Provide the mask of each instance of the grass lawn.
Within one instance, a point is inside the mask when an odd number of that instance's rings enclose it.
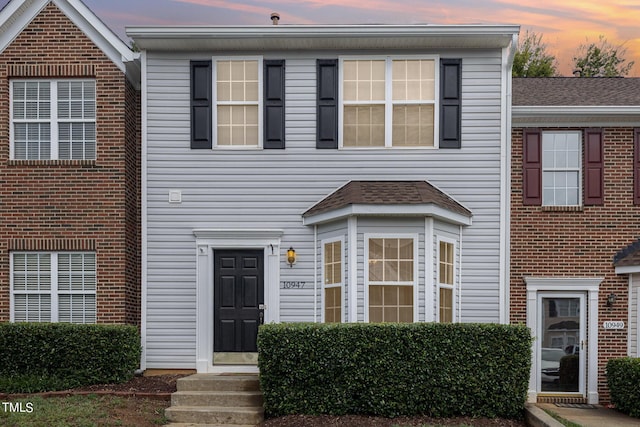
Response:
[[[38,427],[42,426],[55,427],[101,427],[122,426],[141,427],[160,426],[168,422],[164,416],[164,409],[169,406],[169,401],[138,398],[127,398],[112,396],[82,395],[75,396],[43,398],[34,396],[26,398],[0,402],[0,425],[10,427]],[[15,412],[21,409],[24,412]]]

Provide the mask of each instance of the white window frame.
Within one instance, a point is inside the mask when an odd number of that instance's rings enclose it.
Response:
[[[583,132],[579,130],[551,130],[547,131],[542,131],[541,138],[541,147],[542,187],[542,206],[582,206],[583,204],[582,196],[583,166],[582,154],[584,149],[584,143]],[[545,135],[556,135],[559,134],[577,134],[579,141],[578,164],[577,168],[558,168],[545,166],[544,155],[544,141]],[[555,172],[578,172],[577,204],[573,205],[557,204],[546,204],[544,197],[544,179],[545,173],[552,173]]]
[[[326,306],[325,295],[325,290],[328,288],[340,288],[341,314],[340,319],[340,323],[345,323],[346,315],[344,296],[345,270],[345,240],[343,236],[336,238],[328,238],[321,241],[321,266],[322,270],[321,279],[322,283],[321,302],[322,309],[321,310],[321,322],[325,324],[325,310]],[[329,284],[325,284],[325,245],[338,242],[341,244],[340,262],[341,270],[341,280],[339,283]]]
[[[369,287],[379,285],[402,286],[413,286],[413,323],[417,322],[419,318],[418,285],[418,268],[419,260],[418,247],[419,235],[416,233],[365,233],[364,238],[364,322],[369,324]],[[369,243],[370,239],[413,239],[413,282],[376,282],[370,283],[369,278]]]
[[[338,106],[338,133],[339,149],[369,150],[380,149],[424,150],[426,149],[431,150],[439,148],[439,110],[440,88],[440,76],[439,55],[393,55],[395,56],[383,55],[361,56],[349,55],[351,56],[339,56]],[[345,61],[354,60],[385,60],[385,143],[384,147],[352,147],[343,145],[344,111],[343,89],[344,71],[344,60]],[[433,125],[434,133],[434,146],[413,146],[409,147],[397,146],[393,146],[392,141],[393,107],[395,103],[402,104],[427,104],[432,102],[427,100],[411,101],[394,101],[392,97],[392,84],[393,80],[392,69],[392,60],[434,60],[434,121]],[[348,105],[356,105],[358,101],[348,102]],[[370,102],[362,101],[361,104],[370,104]]]
[[[97,254],[92,251],[46,252],[48,251],[12,251],[10,255],[10,322],[15,322],[15,295],[50,295],[51,301],[51,316],[50,323],[54,323],[59,322],[59,295],[94,295],[96,299],[96,323],[97,321],[97,308],[98,304],[97,297],[97,272],[98,268],[97,261]],[[62,253],[67,254],[94,254],[96,262],[96,289],[92,291],[82,290],[58,290],[58,269],[59,265],[58,260],[58,255]],[[48,254],[50,257],[50,272],[51,282],[49,291],[30,290],[14,291],[14,256],[17,254]]]
[[[436,284],[437,282],[436,291],[436,322],[440,322],[440,288],[452,289],[452,323],[457,323],[457,308],[456,299],[457,297],[456,286],[458,278],[457,271],[457,240],[442,236],[436,236]],[[442,283],[440,276],[440,264],[441,260],[440,255],[440,242],[448,243],[453,245],[453,283],[451,284]]]
[[[264,73],[263,56],[214,56],[212,59],[212,117],[212,139],[213,143],[212,145],[214,149],[234,150],[254,150],[263,148],[263,104],[264,84],[263,77]],[[218,136],[217,127],[217,109],[218,105],[217,94],[217,65],[218,61],[249,61],[255,59],[258,63],[258,100],[257,104],[258,108],[258,144],[249,146],[227,145],[218,145],[217,136]],[[220,105],[246,105],[249,103],[242,101],[225,101]]]
[[[10,136],[10,160],[27,161],[43,161],[52,160],[73,161],[84,160],[95,161],[98,156],[98,152],[97,147],[98,143],[97,120],[97,89],[96,80],[91,78],[67,78],[63,79],[10,79],[9,86],[9,116],[10,124],[9,128]],[[93,82],[95,89],[95,100],[96,106],[95,117],[92,119],[59,119],[58,114],[58,82]],[[13,115],[14,93],[14,83],[21,83],[24,82],[45,82],[50,83],[50,115],[49,119],[20,119],[16,122]],[[91,159],[59,159],[59,125],[61,122],[66,123],[94,123],[96,136],[95,149],[95,158]],[[15,137],[14,124],[17,123],[50,123],[50,155],[49,159],[15,159]]]

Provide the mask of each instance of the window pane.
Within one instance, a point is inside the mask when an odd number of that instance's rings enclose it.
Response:
[[[341,242],[338,241],[325,244],[324,247],[325,279],[325,284],[334,284],[341,283],[341,256],[340,252]]]
[[[343,99],[346,101],[384,101],[385,97],[385,60],[376,60],[372,61],[368,60],[359,61],[353,60],[348,60],[343,62]]]
[[[257,102],[259,98],[258,81],[258,61],[254,60],[236,60],[232,61],[217,61],[216,66],[216,75],[217,101],[237,101],[241,102],[246,101]]]
[[[96,315],[95,296],[93,295],[73,294],[61,294],[59,297],[59,308],[58,320],[61,322],[84,324],[83,323],[96,323]]]
[[[217,144],[220,145],[245,146],[258,146],[258,134],[257,130],[258,120],[258,107],[253,105],[218,105],[217,110],[218,125]]]
[[[413,322],[413,286],[407,286],[369,285],[369,322]]]
[[[393,100],[411,100],[415,101],[424,100],[434,100],[435,90],[435,69],[433,60],[393,60],[392,63],[393,81],[392,79]]]
[[[434,146],[434,109],[433,105],[394,105],[393,110],[393,146],[400,146],[415,147],[419,146],[430,147]]]
[[[384,147],[384,105],[360,105],[358,106],[345,106],[344,123],[343,145],[351,147]]]
[[[454,245],[451,243],[441,241],[439,245],[439,283],[453,285],[454,281],[454,274],[453,267],[454,269],[453,253]]]
[[[453,320],[453,290],[448,288],[440,288],[440,310],[439,308],[440,316],[440,322],[445,323],[451,323]]]
[[[13,285],[14,291],[26,290],[31,291],[47,291],[51,289],[51,258],[49,254],[29,253],[17,253],[13,255]]]
[[[50,295],[42,294],[14,294],[14,318],[16,322],[51,322],[51,300]]]
[[[332,288],[325,288],[325,323],[341,323],[341,287],[334,287]]]

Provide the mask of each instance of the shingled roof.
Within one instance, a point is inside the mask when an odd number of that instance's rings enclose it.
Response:
[[[551,78],[514,78],[512,89],[512,106],[629,106],[640,105],[640,78],[611,78],[597,77],[593,78],[561,77]]]
[[[449,211],[468,217],[472,216],[470,211],[452,198],[426,181],[351,181],[345,185],[329,195],[304,213],[303,218],[342,208],[352,205],[419,205],[432,204]]]
[[[615,267],[621,267],[640,266],[640,239],[637,240],[618,252],[614,257],[613,262]]]

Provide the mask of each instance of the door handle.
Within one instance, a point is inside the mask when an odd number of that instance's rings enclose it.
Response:
[[[581,350],[584,350],[585,341],[583,339],[581,342]]]
[[[259,324],[262,325],[264,324],[264,312],[263,310],[259,310]]]

